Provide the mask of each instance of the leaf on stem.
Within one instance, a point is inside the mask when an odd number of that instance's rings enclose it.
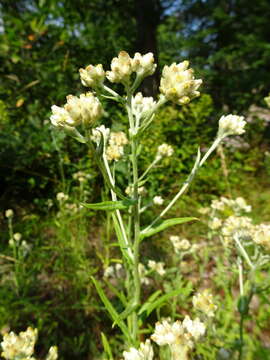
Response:
[[[97,280],[92,276],[91,275],[91,280],[92,280],[101,299],[105,307],[109,313],[113,320],[119,327],[122,331],[124,335],[127,339],[130,339],[130,337],[128,329],[124,322],[119,318],[119,315],[104,292],[98,280]]]
[[[147,318],[156,308],[163,306],[164,303],[171,298],[179,295],[184,290],[181,288],[172,291],[160,297],[156,300],[155,299],[156,297],[160,295],[160,293],[156,292],[152,295],[142,307],[139,312],[139,315],[146,313]],[[150,298],[153,297],[152,299]]]
[[[198,218],[192,217],[185,217],[181,218],[176,218],[168,219],[163,221],[157,222],[158,223],[152,225],[149,229],[147,228],[144,230],[142,230],[140,236],[141,240],[147,237],[149,237],[164,230],[169,227],[180,224],[192,221],[199,220]]]
[[[101,334],[101,338],[103,346],[105,352],[108,357],[109,360],[113,360],[113,357],[110,345],[109,344],[108,340],[106,336],[102,331]]]
[[[135,204],[136,202],[136,200],[135,200],[129,199],[131,200],[113,201],[106,201],[98,203],[89,203],[91,204],[85,203],[81,203],[81,205],[87,208],[95,210],[99,210],[112,211],[125,209]]]
[[[133,262],[133,256],[130,249],[129,249],[121,230],[118,220],[115,213],[112,213],[113,223],[114,221],[114,226],[119,244],[121,250],[123,255],[127,260],[129,264],[132,264]]]

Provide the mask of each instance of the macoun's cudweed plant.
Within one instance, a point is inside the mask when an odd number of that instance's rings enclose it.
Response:
[[[20,332],[19,335],[15,334],[14,332],[10,332],[3,335],[3,340],[1,343],[2,352],[1,355],[4,359],[9,360],[35,360],[34,353],[34,349],[38,334],[38,330],[28,327],[26,331]],[[58,356],[57,346],[51,346],[45,360],[57,360]]]
[[[165,157],[172,156],[173,150],[169,144],[158,145],[156,156],[148,168],[141,174],[139,167],[139,151],[141,138],[149,129],[159,108],[169,101],[181,105],[186,104],[200,95],[198,90],[203,80],[196,79],[188,61],[164,67],[161,78],[159,97],[155,100],[151,97],[144,97],[141,93],[136,91],[145,77],[152,75],[156,69],[152,52],[144,55],[136,53],[132,59],[126,51],[122,51],[112,61],[110,70],[106,72],[101,64],[88,66],[84,69],[79,69],[82,85],[92,90],[78,96],[69,95],[63,108],[53,104],[51,122],[57,128],[64,131],[91,149],[111,196],[111,200],[95,204],[82,204],[89,209],[111,211],[115,230],[122,255],[120,263],[105,270],[104,277],[108,278],[119,271],[119,265],[123,265],[125,277],[123,292],[115,291],[124,307],[124,311],[120,315],[106,296],[99,281],[92,278],[101,299],[116,325],[120,328],[130,349],[123,354],[125,360],[134,359],[153,359],[153,352],[149,340],[138,348],[140,331],[142,326],[142,314],[146,314],[151,306],[151,311],[161,304],[156,302],[157,294],[152,294],[146,304],[141,304],[141,289],[147,272],[156,271],[161,275],[165,272],[163,263],[148,262],[148,270],[140,262],[140,245],[143,240],[171,226],[193,220],[195,218],[182,218],[164,219],[167,213],[186,190],[197,172],[210,155],[227,136],[243,134],[245,123],[244,118],[236,115],[222,116],[219,122],[219,129],[215,140],[203,157],[199,149],[192,171],[173,199],[162,199],[159,194],[153,198],[152,205],[159,207],[164,206],[159,215],[147,226],[141,227],[141,216],[149,205],[145,205],[143,198],[149,174],[152,168]],[[192,321],[188,316],[183,321],[171,324],[163,322],[157,324],[152,339],[160,346],[167,344],[171,347],[172,359],[186,359],[189,351],[206,331],[204,324],[196,319]],[[102,125],[102,116],[104,112],[102,103],[105,99],[121,103],[128,117],[128,127],[118,132],[114,132]],[[116,169],[119,161],[127,161],[127,182],[125,188],[119,187]],[[123,85],[124,93],[120,94],[106,84],[104,80]],[[187,248],[187,242],[175,246]],[[178,353],[179,346],[183,354]],[[104,341],[106,348],[109,342]]]

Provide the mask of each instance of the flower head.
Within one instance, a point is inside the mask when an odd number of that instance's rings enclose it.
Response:
[[[223,137],[231,135],[240,135],[244,133],[245,132],[244,128],[246,124],[246,121],[244,121],[244,117],[230,114],[226,116],[224,115],[220,118],[219,123],[218,137]]]
[[[138,76],[144,77],[152,75],[154,73],[157,66],[154,62],[154,58],[152,53],[150,52],[142,56],[139,52],[135,53],[134,58],[131,60],[132,66],[133,71],[137,73]]]
[[[253,234],[253,239],[255,243],[261,246],[266,250],[269,252],[270,250],[270,225],[268,224],[262,224],[255,226],[255,228]]]
[[[270,107],[270,92],[269,95],[266,97],[264,99],[268,107]]]
[[[33,329],[29,326],[25,332],[20,332],[18,336],[13,332],[8,333],[3,336],[3,340],[1,343],[2,349],[3,351],[1,355],[7,360],[22,359],[30,359],[34,352],[34,347],[37,337],[37,329]]]
[[[208,291],[210,290],[206,289],[201,293],[197,293],[197,294],[193,296],[192,301],[193,305],[195,309],[200,311],[204,313],[209,317],[214,317],[214,313],[217,308],[217,307],[213,302],[213,295]]]
[[[162,205],[164,203],[164,199],[160,196],[155,196],[153,199],[153,203],[156,205]]]
[[[140,92],[139,92],[134,96],[136,97],[132,97],[132,107],[133,113],[136,118],[140,118],[144,117],[147,113],[153,109],[156,103],[153,98],[154,97],[143,97],[142,93]]]
[[[64,106],[64,108],[69,114],[73,121],[75,126],[81,124],[87,125],[91,125],[95,123],[103,114],[103,110],[100,101],[91,92],[85,93],[87,94],[82,94],[78,97],[71,95],[67,95],[67,102]]]
[[[160,86],[160,90],[163,95],[169,100],[181,105],[189,103],[193,98],[198,97],[200,93],[198,89],[202,82],[201,78],[196,80],[193,74],[193,69],[188,69],[189,63],[188,61],[184,61],[178,64],[174,63],[170,66],[166,66],[163,68]]]
[[[118,57],[113,58],[111,64],[111,71],[106,71],[106,76],[109,81],[113,83],[119,83],[128,84],[129,82],[130,76],[133,71],[132,62],[132,60],[127,52],[123,51],[121,51],[118,56]]]
[[[6,219],[7,218],[12,218],[14,215],[14,213],[12,209],[7,209],[5,212]]]
[[[84,69],[81,68],[79,71],[82,84],[87,87],[91,87],[95,89],[95,88],[99,87],[103,84],[105,77],[105,72],[103,68],[102,64],[99,64],[95,66],[91,65],[88,66]]]
[[[172,155],[174,151],[172,147],[172,146],[169,145],[165,143],[163,144],[161,144],[158,148],[157,152],[156,159],[160,159],[164,157],[168,157],[172,156]]]
[[[145,343],[141,343],[139,349],[137,350],[136,348],[132,347],[128,350],[130,351],[125,351],[123,352],[124,360],[152,360],[154,356],[153,347],[152,349],[151,343],[149,339],[147,339]]]
[[[57,346],[53,346],[51,347],[50,347],[49,351],[46,357],[46,360],[56,360],[58,357],[58,351]]]

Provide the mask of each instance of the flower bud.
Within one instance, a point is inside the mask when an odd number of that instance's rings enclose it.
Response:
[[[105,78],[105,72],[103,68],[102,64],[99,64],[95,66],[91,65],[88,66],[84,69],[81,68],[79,71],[81,80],[83,86],[95,88],[102,86],[103,83]]]
[[[130,76],[133,71],[132,66],[132,60],[127,52],[123,51],[121,51],[118,56],[118,57],[113,58],[113,59],[111,63],[111,71],[107,71],[106,74],[107,79],[111,82],[115,83],[119,83],[128,84]]]
[[[63,107],[69,114],[73,121],[75,126],[82,123],[87,126],[95,123],[103,114],[103,110],[100,101],[91,92],[87,92],[89,93],[79,95],[81,97],[76,97],[71,95],[67,96],[67,104]]]
[[[240,135],[244,133],[245,132],[244,128],[246,124],[246,121],[244,121],[244,117],[230,114],[226,116],[224,115],[220,118],[219,123],[218,137],[223,137],[231,135]]]
[[[141,55],[141,54],[137,52],[132,60],[131,59],[132,67],[133,71],[137,73],[138,76],[144,77],[152,75],[154,73],[157,66],[154,62],[154,58],[152,53],[150,52],[144,55]]]
[[[192,99],[199,96],[201,92],[197,91],[202,82],[201,79],[196,80],[193,75],[193,69],[188,69],[189,63],[188,61],[184,61],[178,64],[174,63],[170,66],[166,66],[163,68],[160,86],[160,90],[163,95],[169,100],[181,105],[189,103]]]
[[[54,105],[50,108],[52,109],[52,114],[50,118],[52,125],[56,126],[57,127],[64,127],[68,126],[70,127],[75,126],[75,122],[74,121],[69,114],[64,108]]]

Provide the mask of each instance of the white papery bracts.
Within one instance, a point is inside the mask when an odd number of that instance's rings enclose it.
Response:
[[[88,65],[84,70],[83,68],[79,69],[80,76],[83,86],[90,87],[95,89],[102,86],[105,78],[105,72],[103,68],[102,64],[99,64],[95,66],[91,65]]]
[[[245,132],[244,128],[246,124],[246,120],[245,122],[243,116],[234,115],[230,114],[226,116],[224,115],[220,118],[219,123],[218,137],[223,137],[231,135],[240,135],[244,133]]]
[[[189,63],[188,61],[184,61],[178,64],[174,63],[169,66],[164,66],[161,79],[160,85],[160,89],[161,93],[165,96],[167,100],[170,100],[176,103],[181,105],[189,103],[193,98],[198,97],[200,93],[198,89],[202,82],[201,78],[196,80],[193,74],[193,69],[188,69]]]

